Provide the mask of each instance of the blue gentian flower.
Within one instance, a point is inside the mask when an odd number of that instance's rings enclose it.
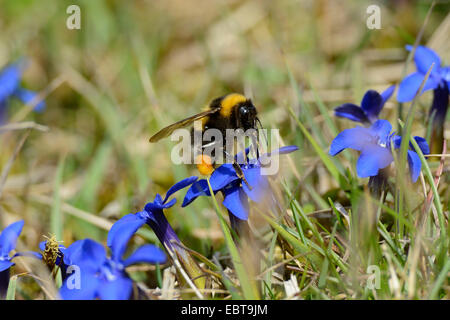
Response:
[[[194,176],[182,180],[171,187],[166,194],[164,199],[157,193],[154,201],[146,204],[143,211],[133,214],[126,215],[116,222],[111,229],[110,233],[116,233],[116,229],[118,230],[124,228],[130,232],[134,233],[145,224],[148,224],[153,230],[166,249],[176,252],[180,247],[174,245],[181,242],[173,229],[170,225],[165,216],[163,210],[172,207],[176,202],[175,198],[169,201],[168,200],[171,195],[195,182],[198,178]],[[108,245],[110,245],[110,240],[108,237]]]
[[[413,99],[420,87],[420,86],[424,79],[426,74],[433,63],[434,65],[429,77],[424,85],[423,92],[432,89],[445,86],[450,88],[450,66],[441,67],[441,60],[438,54],[429,48],[422,46],[418,46],[415,52],[414,59],[417,71],[409,75],[400,83],[397,98],[398,102],[407,102],[413,100]],[[413,46],[407,44],[406,48],[408,51],[412,51]]]
[[[20,83],[24,67],[24,62],[18,62],[7,66],[2,69],[0,73],[0,122],[4,121],[7,105],[10,98],[14,97],[26,104],[30,102],[38,95],[34,92],[21,87]],[[34,111],[43,111],[45,108],[45,101],[41,101],[34,107]]]
[[[348,103],[343,104],[335,108],[335,115],[339,117],[344,117],[353,121],[359,122],[367,124],[371,124],[378,120],[378,116],[387,100],[391,97],[395,89],[395,85],[388,88],[383,92],[381,94],[374,90],[368,90],[365,94],[361,102],[361,107],[354,104]]]
[[[0,237],[0,299],[3,299],[6,295],[9,283],[10,268],[14,265],[13,258],[17,256],[17,255],[10,256],[10,252],[14,250],[16,246],[17,240],[22,230],[24,225],[24,221],[23,220],[13,223],[8,226],[1,232]]]
[[[182,180],[171,187],[166,194],[164,199],[157,193],[154,201],[146,204],[143,211],[133,214],[126,215],[116,222],[111,229],[110,234],[123,233],[134,233],[145,224],[150,226],[171,257],[179,259],[185,270],[190,277],[198,287],[205,287],[205,282],[202,277],[204,273],[191,256],[189,252],[178,237],[166,218],[163,211],[173,206],[176,202],[175,198],[169,201],[169,197],[178,191],[194,183],[198,178],[194,176]],[[112,239],[108,236],[108,245],[112,245]]]
[[[249,159],[247,164],[241,159],[237,159],[239,164],[247,182],[251,188],[237,176],[235,169],[231,163],[226,163],[217,168],[211,175],[209,179],[212,189],[214,193],[221,191],[224,196],[223,205],[237,218],[241,220],[247,220],[249,215],[249,198],[255,202],[262,202],[270,192],[268,176],[263,174],[262,159],[277,154],[286,154],[298,150],[297,146],[286,146],[270,153],[262,155],[260,159]],[[199,196],[211,196],[207,180],[201,179],[192,184],[185,197],[182,206],[183,207],[187,206]],[[243,158],[242,153],[238,156]]]
[[[407,76],[400,84],[397,100],[400,102],[407,102],[412,100],[419,89],[429,68],[434,63],[433,68],[424,86],[423,91],[433,89],[433,102],[428,115],[433,118],[431,126],[432,130],[430,139],[432,152],[437,154],[442,153],[442,149],[444,137],[444,125],[449,105],[450,71],[450,66],[441,67],[441,60],[437,53],[426,47],[422,46],[418,46],[415,51],[414,60],[418,71]],[[413,46],[406,46],[407,50],[412,50]]]
[[[68,275],[60,290],[61,298],[71,300],[90,300],[98,298],[105,300],[124,300],[132,298],[132,281],[125,270],[126,267],[139,263],[162,263],[167,260],[163,251],[154,245],[143,245],[136,250],[126,258],[123,258],[129,241],[136,230],[121,226],[111,229],[108,235],[108,243],[111,253],[110,257],[107,256],[105,248],[100,244],[90,239],[79,240],[75,242],[65,250],[64,258],[64,263],[69,266],[78,266],[80,271],[80,288],[71,287],[71,274]]]
[[[416,182],[420,174],[421,168],[421,162],[420,158],[414,150],[413,144],[409,143],[409,149],[407,150],[407,154],[408,162],[411,174],[412,182]],[[424,138],[415,135],[414,139],[418,145],[424,155],[430,154],[430,149],[427,142]],[[395,135],[392,140],[395,149],[399,149],[402,141],[402,137]]]
[[[391,124],[386,120],[378,120],[369,128],[358,126],[354,128],[344,130],[338,134],[331,144],[329,154],[334,156],[347,148],[353,149],[362,152],[357,161],[356,167],[358,176],[362,178],[371,177],[378,175],[379,170],[383,169],[390,165],[394,160],[391,150],[391,143],[394,142],[394,148],[399,149],[401,141],[401,136],[393,136]],[[421,162],[416,152],[408,149],[408,159],[412,181],[416,182],[421,170]],[[426,140],[420,137],[414,137],[424,154],[429,154],[429,148]]]

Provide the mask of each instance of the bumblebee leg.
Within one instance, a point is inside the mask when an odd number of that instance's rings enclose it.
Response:
[[[233,166],[235,170],[237,175],[247,186],[251,191],[252,189],[252,187],[251,187],[246,179],[242,170],[238,163],[235,160],[233,163]]]
[[[243,172],[240,166],[237,162],[234,156],[233,158],[233,162],[232,164],[238,177],[245,183],[250,190],[252,190],[252,188],[249,184],[245,177]],[[226,157],[231,157],[231,156],[224,148],[223,151]]]

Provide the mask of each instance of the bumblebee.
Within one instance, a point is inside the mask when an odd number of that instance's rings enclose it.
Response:
[[[172,124],[162,129],[151,137],[149,141],[153,143],[172,134],[177,129],[187,127],[197,120],[201,120],[201,127],[202,133],[208,129],[218,129],[222,133],[222,137],[226,137],[226,129],[242,129],[245,131],[249,129],[256,129],[257,123],[261,124],[257,116],[257,111],[251,100],[240,94],[235,93],[231,93],[212,100],[207,110]],[[212,172],[214,163],[206,156],[201,156],[202,158],[198,167],[200,173],[205,174]],[[209,141],[204,144],[202,140],[202,146],[212,143]],[[238,168],[237,172],[242,171]],[[193,131],[198,129],[193,128]],[[235,165],[235,168],[239,167]]]

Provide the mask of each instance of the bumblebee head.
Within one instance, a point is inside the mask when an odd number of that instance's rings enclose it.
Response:
[[[238,115],[240,124],[243,129],[246,130],[257,127],[256,126],[256,120],[257,112],[255,107],[251,101],[252,100],[246,100],[246,101],[239,104],[238,107]]]

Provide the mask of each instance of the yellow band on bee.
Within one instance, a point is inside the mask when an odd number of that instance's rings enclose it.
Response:
[[[247,100],[245,96],[244,96],[240,94],[233,93],[235,94],[230,94],[228,95],[222,100],[221,105],[220,114],[224,117],[229,117],[231,113],[234,106],[239,103],[243,102]]]

